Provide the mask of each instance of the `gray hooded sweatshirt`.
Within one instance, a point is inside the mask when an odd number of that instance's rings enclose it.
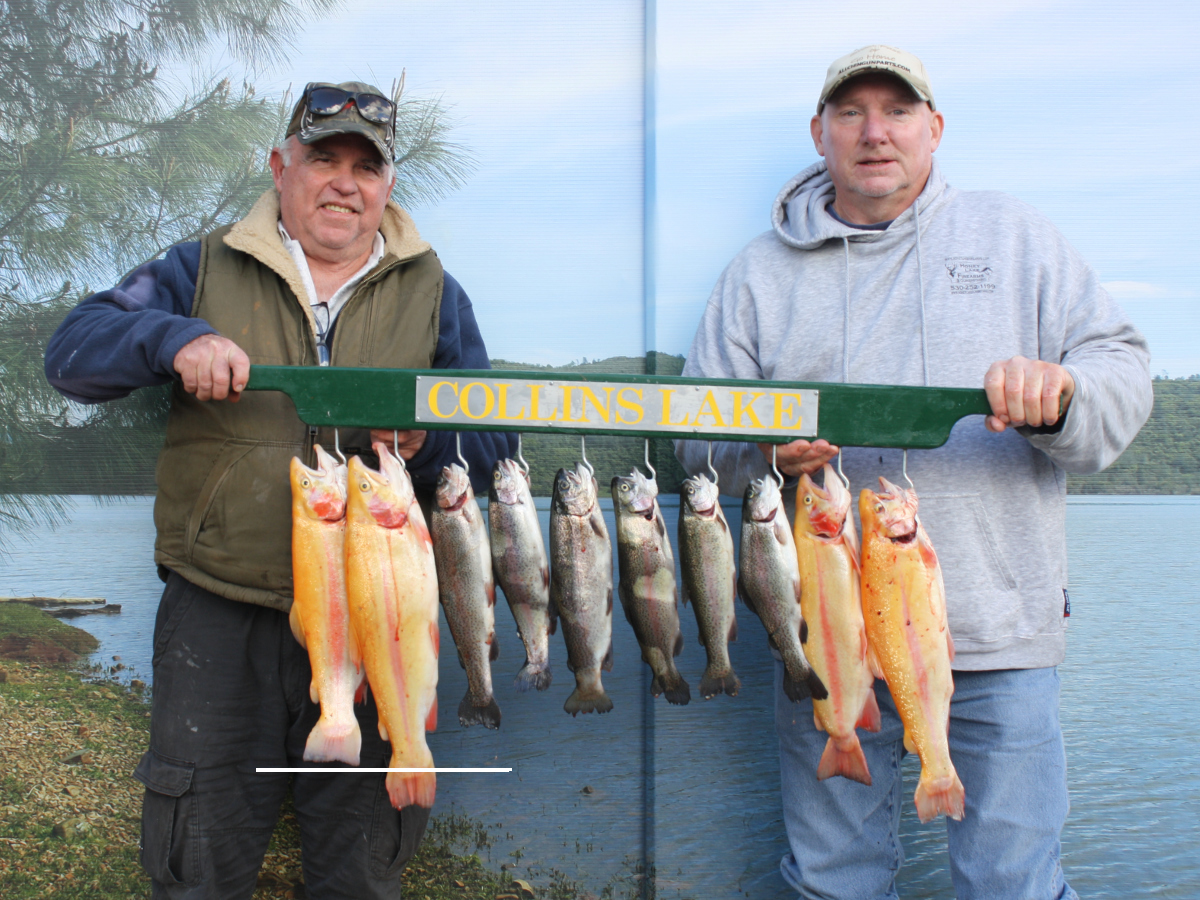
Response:
[[[907,469],[920,497],[920,517],[939,555],[945,581],[949,624],[957,651],[954,669],[979,670],[1053,666],[1064,659],[1066,619],[1065,472],[1092,473],[1109,466],[1128,445],[1149,415],[1153,400],[1146,341],[1099,283],[1096,274],[1048,220],[1023,202],[998,192],[961,192],[947,185],[935,164],[920,198],[884,231],[865,231],[842,224],[827,211],[835,190],[822,160],[785,185],[772,207],[773,230],[758,236],[728,265],[709,299],[683,373],[687,376],[884,384],[980,387],[991,363],[1019,355],[1062,364],[1077,384],[1068,413],[1056,428],[986,431],[982,415],[962,419],[943,448],[910,452]],[[754,444],[715,443],[713,457],[722,490],[738,496],[769,468]],[[878,475],[902,484],[900,451],[845,447],[842,461],[852,489],[878,489]],[[705,470],[706,443],[679,441],[676,452],[689,473]]]

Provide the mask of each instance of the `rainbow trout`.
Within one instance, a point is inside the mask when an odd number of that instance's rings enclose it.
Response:
[[[782,658],[785,668],[783,685],[786,695],[795,703],[811,696],[822,699],[827,696],[825,686],[812,670],[802,648],[804,625],[800,602],[800,579],[794,538],[788,523],[778,483],[771,475],[750,482],[744,496],[742,511],[741,553],[738,581],[739,596],[762,621],[771,645]]]
[[[702,474],[684,480],[681,490],[681,510],[678,527],[678,536],[683,604],[691,603],[697,620],[700,643],[706,648],[707,664],[698,687],[705,700],[721,693],[736,696],[741,686],[729,658],[728,643],[737,640],[737,627],[734,604],[737,591],[737,579],[733,541],[730,529],[721,509],[717,485]]]
[[[564,704],[564,710],[571,714],[611,711],[613,705],[601,682],[601,671],[612,670],[612,561],[609,537],[597,496],[598,490],[591,468],[582,462],[573,470],[559,469],[555,481],[550,522],[550,545],[551,565],[550,598],[561,619],[568,652],[568,667],[575,675],[576,687]]]
[[[316,444],[317,470],[307,467],[296,457],[289,464],[293,501],[292,547],[294,598],[288,621],[296,638],[308,651],[313,676],[310,688],[311,700],[321,706],[321,716],[306,740],[303,760],[318,762],[339,761],[358,766],[362,735],[352,706],[364,674],[352,659],[357,655],[350,626],[345,581],[344,547],[347,469]]]
[[[824,488],[817,486],[807,474],[801,476],[796,497],[795,538],[801,582],[801,610],[806,627],[802,629],[802,643],[806,657],[829,693],[825,699],[813,699],[815,726],[830,735],[818,767],[817,779],[840,775],[870,785],[871,777],[855,728],[879,731],[880,715],[873,688],[874,678],[870,669],[859,582],[859,550],[853,517],[849,515],[852,496],[829,464],[824,465]]]
[[[489,493],[488,518],[493,571],[510,607],[526,652],[526,662],[515,678],[517,691],[545,690],[550,686],[552,675],[549,658],[549,637],[556,631],[557,617],[549,598],[550,573],[537,511],[532,498],[528,478],[517,462],[509,458],[495,462]]]
[[[859,507],[863,530],[862,565],[862,601],[872,665],[886,680],[904,726],[904,746],[920,756],[922,769],[914,800],[920,820],[926,823],[942,813],[960,821],[964,812],[964,789],[950,759],[948,733],[953,682],[950,664],[955,654],[947,623],[943,580],[936,553],[917,516],[919,499],[914,491],[903,489],[880,477],[881,491],[877,494],[865,488],[860,494]]]
[[[432,536],[440,599],[458,654],[458,660],[467,673],[468,689],[458,708],[459,723],[466,728],[477,723],[493,729],[500,727],[501,713],[492,691],[491,662],[500,655],[494,627],[495,592],[490,548],[482,513],[476,501],[467,472],[456,463],[443,468],[436,487],[436,502],[432,511]]]
[[[618,590],[626,618],[633,628],[641,650],[642,659],[649,665],[653,674],[650,689],[654,698],[664,693],[671,704],[686,705],[690,699],[689,686],[675,666],[674,659],[682,650],[683,642],[678,612],[674,559],[663,517],[657,501],[657,483],[634,469],[629,476],[614,476],[611,485],[616,521],[619,580]]]
[[[374,472],[356,456],[349,461],[346,539],[346,579],[351,623],[379,715],[379,736],[391,742],[391,767],[433,768],[433,758],[425,739],[425,732],[436,730],[439,633],[437,579],[431,539],[404,464],[382,442],[374,442],[381,469]],[[390,801],[397,809],[410,805],[432,808],[436,790],[436,774],[431,771],[410,773],[390,772],[385,779]]]

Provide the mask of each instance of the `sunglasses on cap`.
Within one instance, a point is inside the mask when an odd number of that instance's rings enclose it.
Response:
[[[305,88],[305,104],[308,111],[315,115],[332,116],[340,112],[352,101],[355,105],[358,113],[363,119],[381,125],[390,125],[396,107],[390,100],[378,94],[348,91],[335,86],[310,84]]]

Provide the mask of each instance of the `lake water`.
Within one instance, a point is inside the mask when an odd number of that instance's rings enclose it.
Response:
[[[737,698],[696,699],[685,708],[649,701],[647,672],[618,604],[614,615],[615,669],[603,679],[616,705],[610,715],[570,718],[561,708],[572,682],[561,637],[553,638],[554,685],[545,694],[517,694],[510,684],[524,654],[505,604],[496,606],[501,655],[493,668],[504,723],[500,732],[460,728],[454,714],[466,683],[451,651],[443,654],[439,731],[429,739],[440,766],[513,766],[511,775],[441,775],[435,814],[457,811],[485,822],[493,836],[492,863],[516,863],[519,874],[544,885],[552,868],[598,892],[613,878],[629,878],[646,845],[654,847],[658,898],[793,897],[777,872],[778,859],[785,850],[772,716],[771,661],[759,621],[739,604],[739,639],[730,652],[744,688]],[[1195,628],[1200,602],[1200,497],[1072,497],[1068,506],[1072,612],[1061,700],[1073,808],[1063,838],[1064,869],[1083,898],[1200,898],[1200,753],[1197,749],[1200,660]],[[102,596],[123,606],[121,615],[73,619],[102,640],[97,662],[120,656],[127,676],[149,679],[152,626],[161,585],[154,572],[149,498],[100,505],[78,497],[70,524],[16,543],[0,564],[0,595]],[[941,824],[920,825],[907,805],[902,826],[907,858],[899,886],[904,898],[952,898]],[[685,648],[678,665],[695,689],[704,660],[691,609],[683,611]],[[913,756],[906,760],[906,796],[911,797],[919,766]],[[675,534],[677,508],[663,505],[671,535]],[[739,511],[729,505],[727,515],[736,530]]]

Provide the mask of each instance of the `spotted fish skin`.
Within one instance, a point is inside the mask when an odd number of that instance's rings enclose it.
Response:
[[[870,669],[860,590],[858,541],[853,517],[849,515],[852,497],[831,466],[824,465],[824,487],[819,487],[807,473],[801,476],[797,489],[794,533],[801,581],[801,608],[805,625],[803,647],[807,658],[829,694],[813,701],[815,726],[830,735],[818,768],[818,780],[839,775],[870,785],[871,775],[855,727],[879,731],[880,715],[873,688],[874,677]]]
[[[459,660],[467,675],[468,689],[458,708],[459,723],[466,728],[477,723],[492,729],[500,728],[501,712],[493,694],[491,664],[500,654],[494,624],[495,589],[487,530],[466,470],[457,464],[444,467],[438,481],[432,515],[431,530],[441,604],[457,650]]]
[[[680,627],[674,558],[657,498],[658,489],[655,481],[635,470],[628,476],[616,476],[611,483],[616,521],[619,574],[619,594],[626,618],[633,628],[641,650],[642,659],[650,666],[653,676],[650,689],[654,697],[664,693],[671,704],[686,705],[690,699],[690,688],[675,666],[674,659],[682,650],[683,638]]]
[[[314,447],[319,468],[309,469],[297,457],[291,460],[290,472],[293,500],[292,548],[294,597],[289,619],[295,638],[307,649],[313,674],[310,690],[311,700],[321,706],[321,715],[306,741],[303,760],[317,762],[339,761],[358,766],[362,735],[352,706],[364,675],[353,659],[357,656],[350,625],[346,591],[344,553],[347,466],[338,464],[319,444]]]
[[[549,656],[549,639],[556,631],[557,617],[549,596],[550,572],[537,511],[531,493],[529,479],[518,463],[511,459],[501,459],[495,463],[489,492],[488,519],[493,570],[510,608],[526,652],[526,662],[515,678],[517,691],[546,690],[551,686],[552,674]]]
[[[769,475],[750,482],[743,498],[738,590],[743,601],[762,621],[771,645],[781,656],[785,669],[783,685],[785,693],[794,703],[811,696],[822,698],[826,695],[825,687],[811,669],[802,647],[802,631],[805,626],[800,605],[800,579],[794,538],[788,522],[778,482]]]
[[[737,638],[735,603],[737,583],[734,546],[730,529],[720,505],[717,485],[701,474],[684,480],[681,490],[681,509],[678,528],[678,540],[683,602],[685,606],[690,602],[697,620],[700,643],[706,648],[707,664],[698,686],[701,694],[706,700],[722,693],[735,697],[741,687],[729,657],[728,644]]]
[[[943,580],[936,552],[918,518],[918,499],[915,491],[903,489],[880,477],[881,492],[861,491],[859,508],[863,531],[862,560],[862,603],[872,666],[886,681],[904,726],[904,746],[920,756],[922,768],[914,799],[919,818],[925,823],[942,814],[961,820],[965,804],[964,790],[950,757],[948,735],[951,697],[954,689],[951,668],[954,650],[947,622]]]
[[[380,459],[380,471],[371,470],[356,456],[350,459],[345,553],[348,602],[351,624],[379,716],[380,737],[391,742],[391,768],[433,768],[433,758],[424,733],[436,729],[439,634],[439,595],[431,537],[405,467],[382,441],[372,444]],[[431,809],[436,794],[436,773],[430,772],[388,772],[386,784],[391,804],[398,809],[412,804]]]
[[[612,670],[612,554],[610,540],[598,499],[597,483],[589,466],[579,462],[574,470],[560,469],[555,479],[550,522],[550,550],[551,564],[550,599],[560,617],[568,652],[568,668],[575,674],[576,686],[564,705],[564,710],[574,716],[580,713],[606,713],[614,707],[603,686],[600,672]]]

